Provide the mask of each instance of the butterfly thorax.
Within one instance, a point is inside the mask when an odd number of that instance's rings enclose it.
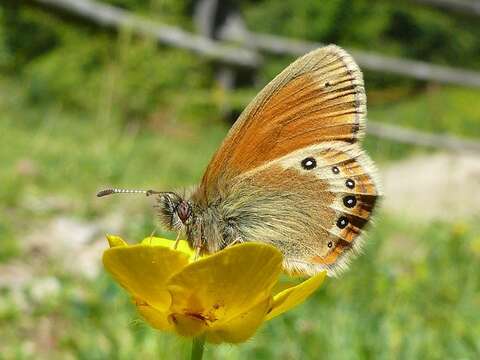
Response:
[[[229,213],[225,205],[225,201],[219,197],[207,202],[200,198],[198,191],[184,197],[174,192],[168,192],[160,194],[157,198],[157,207],[160,221],[165,229],[176,232],[184,236],[192,248],[199,248],[201,253],[214,253],[224,248],[232,243],[244,241],[238,229],[237,224]]]

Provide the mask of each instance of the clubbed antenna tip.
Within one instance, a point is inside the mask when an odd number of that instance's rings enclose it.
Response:
[[[113,189],[106,189],[99,191],[96,195],[97,197],[101,197],[113,194],[114,193]]]
[[[151,190],[139,190],[125,189],[121,189],[114,188],[110,189],[105,189],[101,191],[99,191],[96,195],[97,197],[101,197],[113,194],[124,193],[132,193],[137,194],[139,193],[149,195],[154,192]]]

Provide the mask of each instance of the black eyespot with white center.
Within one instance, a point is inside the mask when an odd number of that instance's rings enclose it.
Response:
[[[347,179],[345,183],[346,187],[350,189],[353,189],[355,187],[355,183],[354,180],[350,179]]]
[[[348,221],[347,217],[343,216],[341,216],[337,221],[337,223],[336,224],[338,228],[343,229],[348,225]]]
[[[329,247],[327,248],[332,248],[333,244],[333,243],[331,240],[330,242],[328,242],[327,246]]]
[[[338,174],[340,173],[340,169],[336,166],[334,166],[333,168],[332,166],[332,171],[334,174]]]
[[[301,163],[302,168],[306,170],[310,170],[316,167],[317,166],[317,162],[316,162],[315,158],[311,157],[306,157],[308,158],[303,159]]]
[[[349,208],[353,208],[356,205],[357,201],[355,197],[350,195],[345,197],[344,196],[343,201],[344,205]]]

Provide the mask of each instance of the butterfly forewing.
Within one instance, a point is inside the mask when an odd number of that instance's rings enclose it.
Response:
[[[295,61],[263,89],[248,106],[234,125],[209,165],[193,199],[205,206],[216,206],[222,209],[218,213],[234,222],[242,241],[264,241],[276,246],[284,253],[286,269],[292,272],[313,273],[325,268],[333,273],[344,265],[352,251],[359,248],[359,236],[364,226],[369,220],[379,192],[373,164],[361,149],[358,141],[364,134],[366,111],[366,99],[361,72],[351,57],[337,46],[329,46],[314,51]]]
[[[323,141],[341,140],[353,143],[363,134],[366,111],[366,101],[361,72],[350,56],[343,50],[336,46],[331,45],[314,51],[297,60],[289,66],[264,88],[247,107],[232,128],[223,143],[214,156],[206,171],[202,181],[202,186],[208,199],[215,192],[218,184],[251,169],[296,150]]]

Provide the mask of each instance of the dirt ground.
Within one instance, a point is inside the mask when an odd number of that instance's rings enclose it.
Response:
[[[413,157],[400,162],[396,162],[380,171],[383,182],[384,198],[382,204],[385,211],[409,218],[413,220],[428,221],[436,219],[450,220],[455,221],[461,219],[474,217],[480,215],[480,154],[449,154],[439,153]]]

